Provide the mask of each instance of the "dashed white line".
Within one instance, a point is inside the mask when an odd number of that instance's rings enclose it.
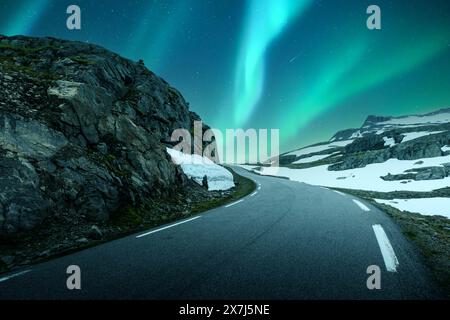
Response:
[[[12,275],[1,278],[0,279],[0,283],[11,279],[25,274],[31,272],[31,270],[27,270],[20,272]]]
[[[163,227],[140,235],[138,236],[135,237],[138,238],[139,238],[150,235],[157,232],[170,228],[186,223],[197,219],[201,217],[202,216],[198,216],[185,220],[172,224],[168,226]]]
[[[372,225],[373,229],[379,245],[384,261],[386,268],[388,272],[397,272],[397,266],[400,264],[396,256],[393,248],[384,230],[381,225]]]
[[[362,210],[366,211],[370,211],[370,209],[365,205],[359,201],[355,199],[353,199],[353,202],[359,206]]]
[[[333,190],[334,192],[342,196],[345,196],[345,194],[339,191],[335,190]]]
[[[225,208],[227,208],[235,205],[241,202],[243,202],[242,198],[241,200],[239,200],[235,202],[225,206]]]
[[[255,192],[250,195],[250,197],[252,197],[258,193],[256,190]]]

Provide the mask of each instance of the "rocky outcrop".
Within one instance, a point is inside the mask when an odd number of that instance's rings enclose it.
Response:
[[[423,180],[433,180],[442,179],[450,175],[450,166],[442,165],[444,166],[427,167],[411,169],[406,170],[403,174],[390,174],[381,177],[384,181],[407,180],[414,180],[418,181]]]
[[[347,129],[339,131],[330,139],[330,142],[344,140],[350,139],[350,138],[355,132],[359,130],[360,129]]]
[[[412,160],[444,156],[445,152],[440,148],[450,142],[450,131],[443,131],[445,132],[422,137],[409,141],[403,143],[399,143],[391,147],[382,145],[383,140],[381,136],[375,135],[370,135],[357,139],[352,143],[345,147],[343,156],[340,161],[329,166],[328,170],[344,170],[364,167],[369,164],[374,163],[381,163],[391,158],[395,158],[401,160]],[[395,141],[400,142],[395,136]]]
[[[65,41],[49,38],[9,37],[0,36],[0,235],[4,236],[31,229],[58,212],[84,216],[95,221],[104,221],[124,206],[141,207],[149,199],[174,193],[185,184],[186,178],[179,168],[172,163],[165,149],[173,130],[177,128],[191,128],[193,120],[199,120],[198,116],[188,110],[188,105],[178,91],[139,63],[132,62],[93,44]]]

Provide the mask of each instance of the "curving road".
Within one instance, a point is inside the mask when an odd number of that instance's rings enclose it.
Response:
[[[402,235],[397,226],[382,212],[361,200],[324,188],[277,178],[258,176],[237,168],[238,173],[254,180],[260,186],[256,192],[236,203],[215,209],[182,221],[124,238],[9,274],[0,276],[0,299],[431,299],[440,297],[416,251]],[[66,286],[68,265],[78,265],[81,269],[81,290],[68,290]],[[381,290],[369,290],[366,285],[368,275],[366,270],[372,264],[381,268]]]

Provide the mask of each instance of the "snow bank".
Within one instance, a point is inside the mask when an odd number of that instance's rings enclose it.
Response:
[[[383,163],[370,164],[363,168],[352,169],[340,171],[327,171],[328,165],[319,166],[303,169],[292,169],[284,167],[262,167],[261,175],[269,175],[287,177],[292,180],[315,185],[353,189],[367,190],[384,192],[399,191],[429,191],[450,186],[450,177],[437,180],[409,181],[411,180],[393,181],[385,181],[379,177],[389,174],[399,174],[408,169],[418,168],[432,166],[438,166],[444,163],[450,162],[450,156],[419,159],[415,160],[406,160],[390,159]],[[419,161],[424,161],[420,164],[415,164]]]
[[[391,138],[383,137],[384,143],[385,141],[384,146],[387,146],[392,147],[396,145],[394,138]]]
[[[402,134],[404,137],[401,142],[405,142],[409,141],[425,136],[436,134],[444,132],[445,131],[436,131],[432,132],[423,131],[419,132],[414,132],[404,133]]]
[[[376,202],[384,204],[389,205],[402,211],[407,211],[417,213],[424,215],[440,215],[445,217],[450,218],[450,198],[421,198],[419,199],[399,199],[387,200],[375,199]]]
[[[417,116],[411,116],[395,118],[377,124],[382,125],[389,124],[394,125],[405,125],[428,124],[437,124],[446,123],[450,122],[450,113],[438,113],[433,115]]]
[[[440,149],[444,152],[450,151],[450,146],[446,146],[448,145],[445,146]]]
[[[363,136],[360,131],[359,129],[358,131],[354,132],[350,137],[350,139],[362,138],[361,137]]]
[[[184,173],[189,177],[194,179],[198,184],[202,185],[203,178],[206,174],[208,182],[208,191],[223,190],[227,190],[235,186],[233,176],[228,170],[223,167],[216,164],[209,159],[196,154],[192,155],[183,153],[173,149],[166,148],[167,151],[172,158],[172,160],[175,164],[180,165]]]

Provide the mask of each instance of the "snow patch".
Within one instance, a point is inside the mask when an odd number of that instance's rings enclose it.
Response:
[[[402,174],[406,169],[436,166],[450,162],[450,155],[446,156],[411,160],[406,160],[390,159],[385,162],[370,164],[362,168],[351,169],[339,171],[328,171],[328,165],[317,166],[303,169],[294,169],[283,167],[261,167],[261,175],[269,175],[286,177],[292,180],[310,184],[331,187],[354,189],[385,192],[398,191],[430,191],[450,186],[450,177],[436,180],[426,180],[416,181],[412,180],[392,181],[386,181],[380,178],[390,173],[393,174]]]
[[[450,113],[438,113],[433,115],[419,116],[411,116],[396,118],[386,121],[377,124],[384,125],[388,124],[397,125],[405,125],[428,124],[437,124],[446,123],[450,122]]]
[[[436,131],[432,132],[423,131],[419,132],[415,132],[403,133],[404,138],[402,139],[402,143],[405,142],[409,141],[425,136],[436,134],[444,132],[445,131]]]
[[[190,178],[194,179],[198,184],[202,185],[203,178],[206,174],[208,182],[208,191],[227,190],[232,188],[235,186],[233,176],[228,170],[223,167],[216,164],[206,157],[194,154],[192,155],[183,153],[174,149],[166,148],[166,150],[171,157],[173,162],[178,165],[180,165],[184,173]]]
[[[392,147],[396,145],[394,138],[391,138],[383,137],[384,142],[385,140],[384,146]]]
[[[354,139],[362,137],[362,135],[359,129],[358,131],[354,132],[350,137],[350,139]]]
[[[438,198],[431,198],[409,199],[399,199],[387,200],[375,199],[375,201],[379,203],[388,205],[398,209],[398,210],[411,212],[418,213],[424,215],[440,215],[445,217],[450,218],[450,198],[436,197]]]
[[[448,145],[445,146],[441,148],[442,152],[445,152],[450,151],[450,146],[446,146]]]

